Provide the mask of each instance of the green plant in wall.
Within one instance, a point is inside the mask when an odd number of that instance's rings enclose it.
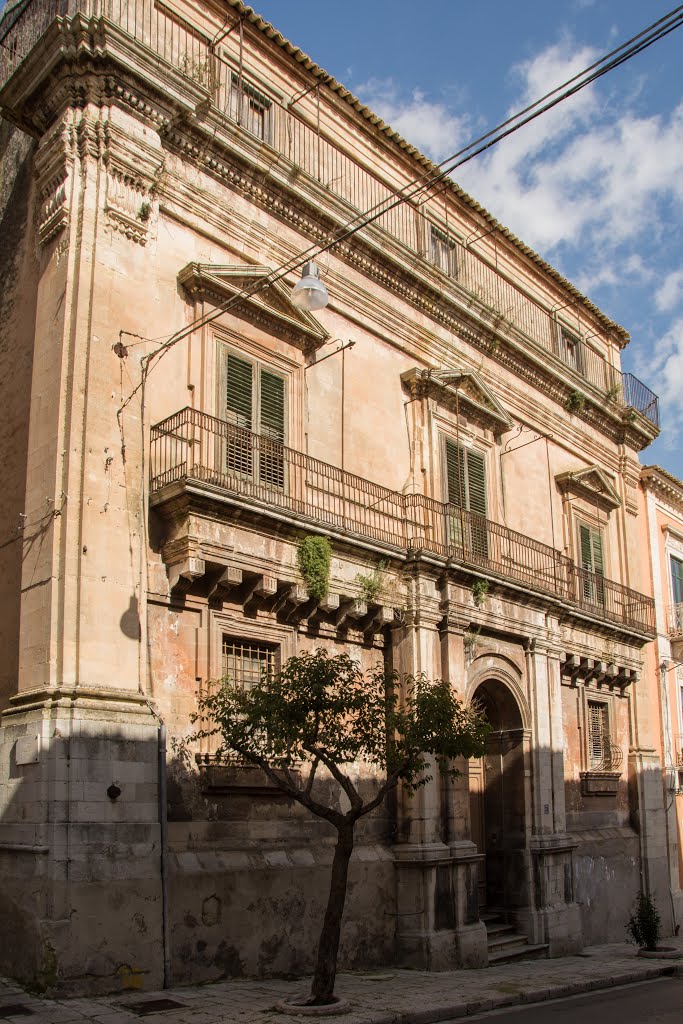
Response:
[[[355,582],[359,588],[361,600],[368,604],[375,603],[384,590],[384,572],[387,563],[381,559],[377,566],[369,574],[358,573],[355,578]]]
[[[474,658],[478,646],[479,628],[469,629],[464,633],[463,642],[465,653],[469,658]]]
[[[141,222],[146,223],[150,218],[152,210],[152,206],[149,202],[145,201],[141,205],[138,212],[138,218]]]
[[[606,391],[606,398],[610,401],[617,401],[620,395],[621,389],[618,383],[613,383]]]
[[[630,940],[641,948],[651,951],[656,950],[661,933],[661,920],[652,897],[641,890],[637,895],[633,909],[626,927]]]
[[[298,565],[304,580],[309,596],[318,601],[322,601],[328,593],[332,547],[327,537],[312,535],[304,538],[299,542],[297,553]]]
[[[486,580],[476,580],[473,584],[471,590],[475,606],[480,607],[482,606],[489,592],[490,586],[489,582]]]
[[[584,408],[586,400],[585,396],[580,392],[574,389],[568,396],[565,403],[565,407],[570,413],[579,412]]]

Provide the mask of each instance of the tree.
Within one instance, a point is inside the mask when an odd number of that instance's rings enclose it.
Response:
[[[429,682],[425,677],[407,677],[400,688],[397,675],[387,676],[381,667],[366,674],[345,654],[331,656],[323,649],[291,657],[277,674],[246,690],[225,681],[210,695],[202,699],[198,716],[212,724],[198,735],[222,734],[221,752],[233,751],[245,762],[260,767],[276,787],[336,828],[337,835],[328,901],[322,927],[309,1005],[333,1003],[339,940],[347,887],[348,867],[354,844],[354,828],[359,819],[377,808],[400,781],[412,791],[429,782],[430,755],[434,756],[441,770],[456,775],[451,759],[482,755],[488,726],[474,708],[463,704],[444,681]],[[364,800],[345,767],[361,761],[380,770],[382,780],[372,797]],[[325,788],[319,785],[322,766],[344,792],[349,809],[339,809],[338,792],[325,802]]]

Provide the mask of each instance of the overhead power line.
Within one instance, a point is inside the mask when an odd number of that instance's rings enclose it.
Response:
[[[296,254],[249,287],[243,289],[228,300],[175,332],[158,348],[143,359],[143,379],[118,410],[119,416],[143,384],[154,360],[163,358],[167,351],[194,331],[209,324],[238,303],[267,289],[319,255],[332,249],[398,206],[426,194],[423,202],[432,197],[435,186],[444,185],[454,170],[468,162],[616,68],[667,36],[683,24],[683,4],[679,6],[583,70],[439,163],[432,166],[390,197],[357,214],[342,226],[334,231],[327,242],[314,244]]]

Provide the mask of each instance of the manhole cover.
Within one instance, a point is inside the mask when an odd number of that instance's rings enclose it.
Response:
[[[160,999],[142,1001],[144,1002],[120,1004],[123,1009],[141,1016],[164,1011],[187,1008],[185,1004],[182,1004],[171,999],[162,998]]]
[[[0,1018],[8,1018],[13,1016],[32,1015],[33,1011],[23,1004],[8,1004],[0,1007]]]

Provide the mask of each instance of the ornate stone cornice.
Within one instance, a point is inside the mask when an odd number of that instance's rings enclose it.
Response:
[[[465,406],[471,414],[485,426],[499,433],[512,429],[513,422],[491,391],[484,383],[478,375],[470,371],[455,369],[438,370],[432,369],[420,369],[416,367],[402,373],[401,378],[413,397],[434,397],[436,401],[449,407]]]
[[[683,512],[683,482],[657,465],[643,467],[640,476],[642,486],[646,491],[650,491],[677,511]]]
[[[291,303],[291,290],[279,280],[254,293],[240,296],[241,291],[250,292],[268,280],[272,272],[271,268],[260,266],[235,265],[231,266],[190,263],[178,273],[178,282],[193,298],[202,297],[219,307],[233,299],[237,301],[229,308],[232,314],[240,316],[300,345],[307,351],[317,349],[329,339],[330,335],[314,316]]]
[[[165,146],[304,235],[310,242],[327,242],[348,218],[348,207],[322,186],[299,175],[291,175],[291,166],[207,105],[207,92],[176,69],[161,68],[150,52],[115,26],[101,20],[94,26],[79,17],[53,24],[2,92],[15,120],[40,135],[64,106],[119,103],[161,134]],[[437,283],[427,262],[406,259],[399,243],[370,228],[335,246],[335,254],[371,279],[511,371],[522,380],[563,406],[577,385],[548,352],[533,344],[511,325],[486,322],[486,312],[453,284]],[[587,382],[581,382],[588,400],[576,415],[615,442],[639,451],[657,435],[657,429],[632,409],[624,414]],[[138,234],[141,226],[118,210],[118,228]],[[93,156],[102,145],[97,131],[83,138]],[[168,199],[174,199],[167,183]]]
[[[564,493],[573,493],[600,505],[607,510],[613,510],[621,506],[621,498],[609,476],[597,466],[593,465],[579,471],[564,472],[555,477],[558,488]]]

